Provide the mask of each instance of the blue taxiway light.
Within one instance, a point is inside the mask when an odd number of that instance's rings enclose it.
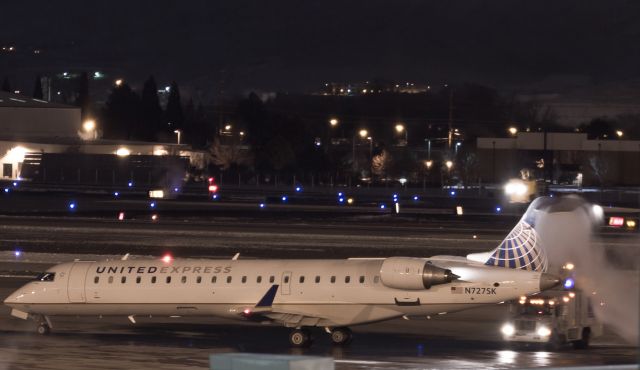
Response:
[[[120,195],[119,192],[117,192],[117,191],[113,193],[114,197],[118,197]]]
[[[302,187],[298,186],[295,188],[296,193],[297,192],[301,192],[302,191]]]
[[[71,210],[75,210],[76,206],[76,203],[75,202],[71,202],[68,204],[68,208]]]
[[[133,182],[128,182],[128,187],[132,187],[133,186]]]
[[[18,185],[18,182],[14,182],[11,184],[15,187],[19,186]]]
[[[15,257],[18,258],[22,256],[22,251],[20,250],[15,250],[14,253]]]
[[[286,197],[288,196],[282,196],[281,198],[282,202],[286,202],[288,198]]]
[[[453,196],[457,195],[456,194],[456,192],[454,191],[450,191],[450,195]]]
[[[383,204],[381,204],[380,207],[380,209],[384,209],[387,207]]]
[[[213,194],[212,197],[213,200],[217,200],[218,198],[218,194]]]
[[[416,194],[414,197],[413,195],[413,200],[416,201],[420,200],[419,199],[419,198]]]
[[[174,192],[178,192],[179,190],[180,189],[176,187],[175,189],[174,187]]]
[[[345,202],[344,201],[344,198],[342,197],[341,197],[337,200],[341,203]]]
[[[340,191],[337,195],[339,196],[337,197],[342,197],[343,195],[342,191],[341,193]]]
[[[500,213],[501,211],[501,207],[497,206],[499,207],[495,207],[497,208],[495,209],[497,213]]]
[[[156,204],[155,202],[151,202],[150,205],[151,208],[155,208]]]
[[[261,208],[265,208],[265,204],[264,203],[260,203],[259,206]]]
[[[4,188],[4,192],[7,193],[11,192],[10,191],[10,189],[8,188]]]
[[[563,286],[564,286],[565,289],[570,289],[574,287],[574,280],[571,278],[567,278],[564,282]]]

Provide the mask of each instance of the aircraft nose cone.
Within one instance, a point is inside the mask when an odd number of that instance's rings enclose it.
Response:
[[[557,276],[549,273],[542,273],[540,279],[540,291],[543,291],[549,289],[558,285],[561,283],[561,279]]]

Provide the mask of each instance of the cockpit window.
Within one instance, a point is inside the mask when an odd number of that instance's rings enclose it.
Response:
[[[55,275],[55,273],[51,272],[44,272],[46,273],[42,273],[36,276],[35,281],[45,281],[49,282],[54,281]]]

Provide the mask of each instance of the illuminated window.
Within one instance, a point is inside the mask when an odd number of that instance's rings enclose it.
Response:
[[[344,279],[345,283],[349,283],[350,281],[350,276],[345,276],[345,281]]]
[[[359,281],[361,284],[365,282],[365,276],[360,276],[359,279]]]
[[[275,279],[275,278],[274,276],[270,276],[269,281],[269,283],[274,283]]]
[[[320,283],[321,278],[319,277],[321,276],[316,276],[315,279],[315,283]]]
[[[242,276],[242,279],[241,280],[243,284],[246,283],[247,279],[247,277],[246,276]]]
[[[157,280],[156,276],[152,276],[151,279],[151,283],[154,284],[155,284]]]
[[[305,278],[304,276],[300,276],[299,279],[299,283],[304,283],[305,279]]]
[[[228,276],[227,279],[227,283],[231,283],[232,281],[232,276]]]
[[[211,281],[211,283],[216,283],[217,281],[217,276],[212,276]]]
[[[186,276],[182,276],[181,279],[181,281],[183,284],[187,282],[187,278]]]
[[[141,278],[142,277],[138,276],[136,278],[136,283],[139,284],[141,283]]]
[[[109,284],[112,284],[114,280],[114,277],[113,276],[109,276],[108,281]]]
[[[99,280],[99,278],[97,275],[94,279],[94,284],[98,284]]]
[[[200,276],[198,276],[196,280],[199,285],[202,281],[202,277]]]
[[[261,283],[262,279],[261,275],[260,277],[259,275],[256,280],[257,283]]]
[[[171,283],[171,276],[167,276],[166,279],[166,283],[168,283],[166,284]]]
[[[336,281],[336,276],[331,276],[331,280],[330,278],[331,283],[335,283]]]

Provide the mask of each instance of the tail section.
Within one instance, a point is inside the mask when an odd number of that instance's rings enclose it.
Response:
[[[541,228],[537,226],[543,218],[555,213],[561,213],[565,215],[581,208],[587,212],[591,212],[587,202],[577,196],[568,196],[564,197],[540,197],[533,201],[521,219],[497,248],[489,252],[471,254],[466,257],[470,260],[480,262],[490,266],[546,272],[549,266],[548,252],[545,248],[544,239],[554,237],[550,235],[541,235]]]

